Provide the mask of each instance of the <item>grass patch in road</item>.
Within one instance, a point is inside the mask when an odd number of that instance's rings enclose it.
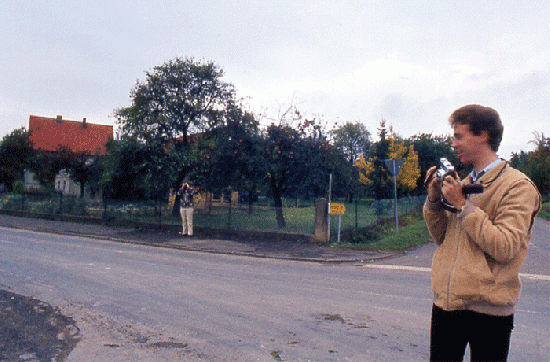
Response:
[[[331,321],[338,321],[342,323],[345,323],[345,321],[341,315],[337,314],[325,314],[324,316],[323,314],[324,320]]]
[[[147,348],[180,348],[182,349],[188,347],[188,343],[168,342],[157,342],[146,345]]]

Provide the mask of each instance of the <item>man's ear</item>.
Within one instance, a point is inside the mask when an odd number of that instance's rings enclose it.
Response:
[[[490,140],[489,133],[489,132],[485,130],[484,130],[482,131],[481,131],[479,136],[482,137],[486,144],[489,144],[489,138]]]

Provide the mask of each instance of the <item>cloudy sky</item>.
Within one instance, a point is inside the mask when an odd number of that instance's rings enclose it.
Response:
[[[254,0],[160,0],[122,1],[44,0],[24,1],[0,0],[0,137],[28,124],[29,114],[77,120],[84,118],[93,123],[114,124],[113,109],[130,105],[130,92],[138,79],[144,80],[146,71],[176,57],[187,57],[214,62],[225,71],[225,81],[232,83],[252,110],[276,117],[280,106],[293,101],[302,113],[329,122],[363,122],[374,135],[382,117],[400,136],[409,137],[418,133],[449,134],[447,119],[453,110],[465,104],[477,103],[497,108],[506,128],[499,156],[508,158],[511,152],[533,149],[529,142],[536,130],[550,136],[550,4],[547,0],[404,1]]]

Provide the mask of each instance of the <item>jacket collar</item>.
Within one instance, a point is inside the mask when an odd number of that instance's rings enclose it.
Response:
[[[489,164],[477,174],[475,168],[471,171],[470,175],[473,183],[475,183],[485,174],[498,165],[499,165],[502,160],[497,158],[497,159]]]
[[[495,179],[499,177],[507,166],[507,162],[503,159],[499,159],[497,164],[479,177],[477,181],[479,183],[485,184],[489,184],[493,182]]]

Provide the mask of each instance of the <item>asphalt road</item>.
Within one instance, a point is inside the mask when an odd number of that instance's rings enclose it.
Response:
[[[428,357],[428,340],[431,300],[429,266],[431,246],[423,247],[383,264],[325,264],[208,254],[108,242],[82,237],[65,236],[0,228],[0,288],[36,298],[61,308],[64,314],[74,319],[81,332],[81,340],[69,356],[68,361],[317,361],[425,361]],[[550,279],[548,275],[548,234],[548,223],[543,223],[532,243],[542,254],[531,253],[523,273],[523,295],[518,307],[510,354],[510,361],[548,361],[550,333]]]

